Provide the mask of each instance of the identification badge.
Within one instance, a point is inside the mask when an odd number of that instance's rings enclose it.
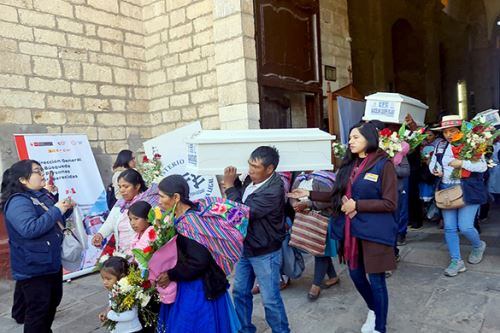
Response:
[[[365,180],[368,180],[373,182],[377,182],[379,177],[378,175],[371,173],[366,173],[364,177]]]

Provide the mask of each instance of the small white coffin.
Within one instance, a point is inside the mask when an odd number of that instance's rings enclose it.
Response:
[[[365,97],[366,101],[365,112],[363,120],[379,120],[388,123],[396,123],[400,124],[404,123],[406,115],[410,114],[418,126],[424,126],[426,113],[428,106],[416,99],[403,95],[395,93],[389,93],[379,92]]]
[[[267,129],[245,130],[201,130],[186,140],[188,152],[188,163],[187,168],[194,173],[203,175],[208,174],[222,175],[225,167],[233,165],[241,172],[246,172],[248,168],[248,159],[253,150],[260,146],[273,146],[278,149],[280,156],[278,171],[329,170],[333,170],[331,153],[332,151],[331,144],[335,137],[318,129]]]
[[[478,119],[479,117],[483,117],[485,121],[492,124],[493,126],[500,125],[500,119],[499,110],[492,109],[488,109],[477,114],[473,119]]]

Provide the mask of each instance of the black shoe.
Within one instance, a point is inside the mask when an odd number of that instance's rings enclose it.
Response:
[[[399,246],[403,246],[407,244],[406,240],[406,236],[405,235],[402,235],[398,236],[398,238],[397,245]]]

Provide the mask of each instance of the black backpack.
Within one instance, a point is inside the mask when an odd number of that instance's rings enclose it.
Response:
[[[112,183],[108,185],[106,189],[106,199],[108,208],[110,211],[117,201],[117,198],[116,198],[113,184]]]

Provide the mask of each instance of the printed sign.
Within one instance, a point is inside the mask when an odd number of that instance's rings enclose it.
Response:
[[[86,135],[76,134],[32,134],[28,135],[15,135],[16,146],[20,160],[29,159],[38,161],[44,170],[46,182],[53,183],[58,189],[60,199],[71,197],[78,205],[78,214],[75,213],[70,221],[72,228],[84,244],[86,249],[82,255],[81,265],[70,272],[65,268],[65,280],[70,278],[87,273],[93,270],[96,261],[100,254],[100,250],[92,246],[91,242],[87,242],[87,238],[91,238],[105,220],[108,213],[105,190],[96,162]]]
[[[199,199],[210,196],[221,197],[221,192],[217,180],[215,176],[198,175],[188,172],[187,168],[187,164],[188,159],[196,158],[196,154],[192,152],[187,146],[185,142],[186,138],[190,137],[195,133],[201,130],[201,125],[199,121],[144,142],[144,147],[146,155],[150,157],[157,153],[161,155],[161,159],[164,169],[164,175],[179,174],[183,176],[187,181],[190,187],[190,196],[192,200]]]

